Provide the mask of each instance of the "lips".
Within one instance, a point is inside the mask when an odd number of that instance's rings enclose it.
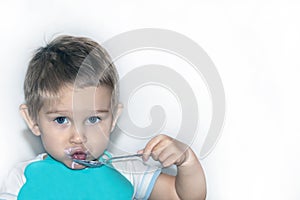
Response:
[[[65,152],[68,156],[69,157],[72,159],[82,160],[86,160],[87,156],[88,152],[87,154],[88,151],[83,149],[84,148],[78,147],[71,147],[66,149],[65,148]]]
[[[71,156],[72,159],[83,160],[85,160],[87,156],[87,154],[86,153],[82,151],[78,151],[78,152],[73,153]]]

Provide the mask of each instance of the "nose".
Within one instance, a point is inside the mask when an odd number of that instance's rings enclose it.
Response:
[[[71,132],[70,142],[76,144],[82,144],[86,142],[87,140],[86,136],[84,132],[84,130],[80,129],[74,127],[72,133]]]

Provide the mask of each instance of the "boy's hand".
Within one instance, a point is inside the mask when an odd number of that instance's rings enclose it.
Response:
[[[147,144],[145,148],[142,150],[138,151],[138,153],[143,153],[143,160],[146,161],[148,160],[150,156],[155,160],[160,162],[163,166],[164,167],[168,167],[174,164],[178,166],[180,166],[184,163],[185,163],[189,160],[190,148],[185,144],[177,140],[165,135],[158,135],[150,140]]]
[[[156,182],[149,199],[198,199],[204,200],[206,196],[206,186],[204,173],[202,169],[201,165],[195,153],[185,144],[177,140],[165,135],[158,135],[150,140],[146,145],[144,149],[139,151],[138,153],[144,153],[143,158],[145,162],[151,157],[155,160],[159,161],[164,167],[168,167],[173,164],[177,165],[177,172],[176,176],[171,176],[163,173],[159,175]]]

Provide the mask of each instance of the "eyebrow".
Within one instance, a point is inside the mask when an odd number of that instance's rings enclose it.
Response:
[[[45,113],[45,114],[49,115],[47,114],[53,114],[62,113],[71,114],[71,112],[63,110],[50,110]],[[100,109],[98,110],[91,110],[91,113],[107,113],[110,111],[106,109]]]

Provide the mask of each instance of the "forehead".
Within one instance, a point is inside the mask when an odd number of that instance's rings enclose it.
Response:
[[[100,86],[96,87],[90,87],[80,88],[66,87],[62,89],[57,97],[45,99],[44,104],[42,110],[46,112],[53,110],[63,110],[70,111],[76,110],[80,111],[85,110],[89,110],[110,109],[111,103],[112,91],[109,87],[105,86]]]

